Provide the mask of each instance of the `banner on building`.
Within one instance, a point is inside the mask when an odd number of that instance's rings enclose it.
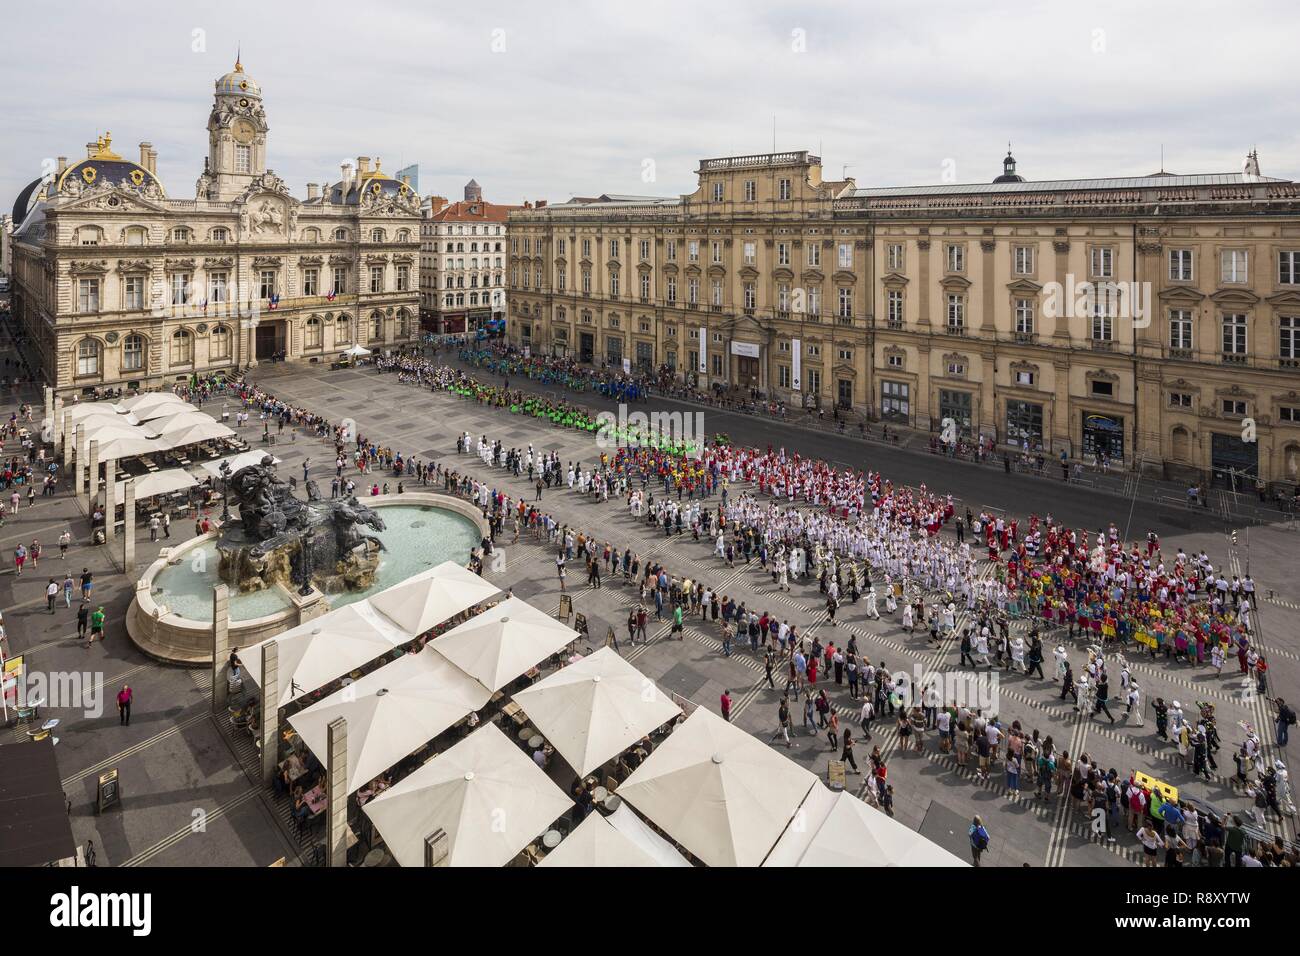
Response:
[[[707,326],[701,326],[699,330],[699,373],[703,375],[708,375],[707,348]]]
[[[801,391],[801,340],[797,339],[793,339],[791,344],[792,364],[792,379],[791,383],[793,391]]]
[[[756,344],[737,342],[731,342],[731,354],[742,357],[752,358],[756,359],[760,357],[760,346]]]

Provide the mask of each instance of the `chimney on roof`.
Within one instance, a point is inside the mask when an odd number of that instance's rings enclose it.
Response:
[[[532,209],[533,205],[531,201],[525,200],[524,205],[524,209]]]
[[[149,171],[156,176],[157,174],[156,169],[158,154],[157,150],[150,146],[149,155]]]
[[[91,141],[86,144],[87,158],[93,158],[99,150],[99,143],[96,141]]]
[[[353,168],[351,163],[345,162],[341,164],[341,180],[343,191],[346,192],[350,187],[352,179],[352,172]]]
[[[149,169],[149,153],[151,148],[151,144],[147,142],[142,142],[139,144],[140,156],[139,165],[147,170]]]
[[[358,156],[357,161],[357,169],[358,175],[366,175],[370,170],[370,157],[366,156]]]
[[[549,201],[543,200],[537,200],[535,207],[537,209],[541,209],[546,207]]]
[[[66,170],[68,163],[66,156],[59,156],[57,159],[57,173],[60,174]]]
[[[307,183],[307,197],[309,201],[319,199],[319,184],[315,183]]]

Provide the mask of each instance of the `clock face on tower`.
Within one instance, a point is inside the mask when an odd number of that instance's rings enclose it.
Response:
[[[251,143],[256,133],[256,129],[252,123],[245,119],[239,119],[231,127],[233,137],[239,144],[246,145]]]

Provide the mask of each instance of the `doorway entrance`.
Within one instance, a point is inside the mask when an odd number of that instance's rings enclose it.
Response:
[[[1258,473],[1258,443],[1246,442],[1236,436],[1215,433],[1212,437],[1212,475],[1214,485],[1240,492],[1252,492]]]
[[[760,377],[759,359],[745,356],[736,356],[737,374],[737,384],[746,388],[760,388]]]
[[[592,364],[594,357],[594,335],[590,333],[582,333],[580,336],[579,361],[583,364]]]
[[[271,360],[277,358],[282,358],[286,350],[286,323],[282,320],[268,322],[264,320],[257,325],[255,335],[255,355],[258,361]]]

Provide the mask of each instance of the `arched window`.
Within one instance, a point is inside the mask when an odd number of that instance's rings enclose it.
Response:
[[[1191,437],[1187,429],[1179,426],[1172,431],[1172,459],[1176,461],[1187,462],[1191,460]]]
[[[469,295],[469,305],[474,306],[478,305],[478,292],[471,292]]]
[[[98,375],[100,371],[100,346],[98,341],[87,337],[79,343],[77,349],[77,376],[84,376]]]
[[[347,345],[351,344],[351,322],[350,317],[346,314],[340,314],[335,321],[335,345]]]
[[[370,331],[370,341],[381,341],[383,338],[383,313],[377,310],[371,314]]]
[[[87,225],[78,228],[76,232],[76,240],[78,245],[97,245],[101,242],[102,236],[102,232],[98,227]]]
[[[383,228],[372,228],[370,237],[372,242],[381,243],[385,241],[385,234]]]
[[[224,325],[217,325],[212,330],[210,340],[210,361],[228,361],[231,357],[231,332],[229,327]]]
[[[188,242],[191,238],[192,233],[189,227],[180,226],[172,230],[172,241],[177,242]]]
[[[171,338],[170,363],[173,366],[189,365],[193,363],[193,338],[187,330],[182,329],[175,332]]]
[[[144,341],[143,336],[136,334],[130,334],[124,337],[122,347],[122,372],[138,372],[144,370]]]
[[[227,229],[223,227],[217,227],[212,230],[211,237],[213,242],[221,243],[228,242],[229,234]]]
[[[323,343],[323,337],[322,324],[320,319],[313,316],[307,320],[305,328],[305,348],[312,349],[318,349],[322,347]]]
[[[398,313],[396,334],[398,338],[406,338],[410,335],[409,322],[410,315],[407,309],[401,309]]]
[[[126,245],[137,246],[145,245],[147,240],[147,232],[145,228],[140,226],[131,226],[124,229],[124,242]]]
[[[408,242],[410,239],[410,232],[406,229],[402,229],[397,232],[396,238],[398,242]]]
[[[348,231],[344,228],[337,228],[334,233],[334,241],[339,242],[344,242],[348,241]]]

